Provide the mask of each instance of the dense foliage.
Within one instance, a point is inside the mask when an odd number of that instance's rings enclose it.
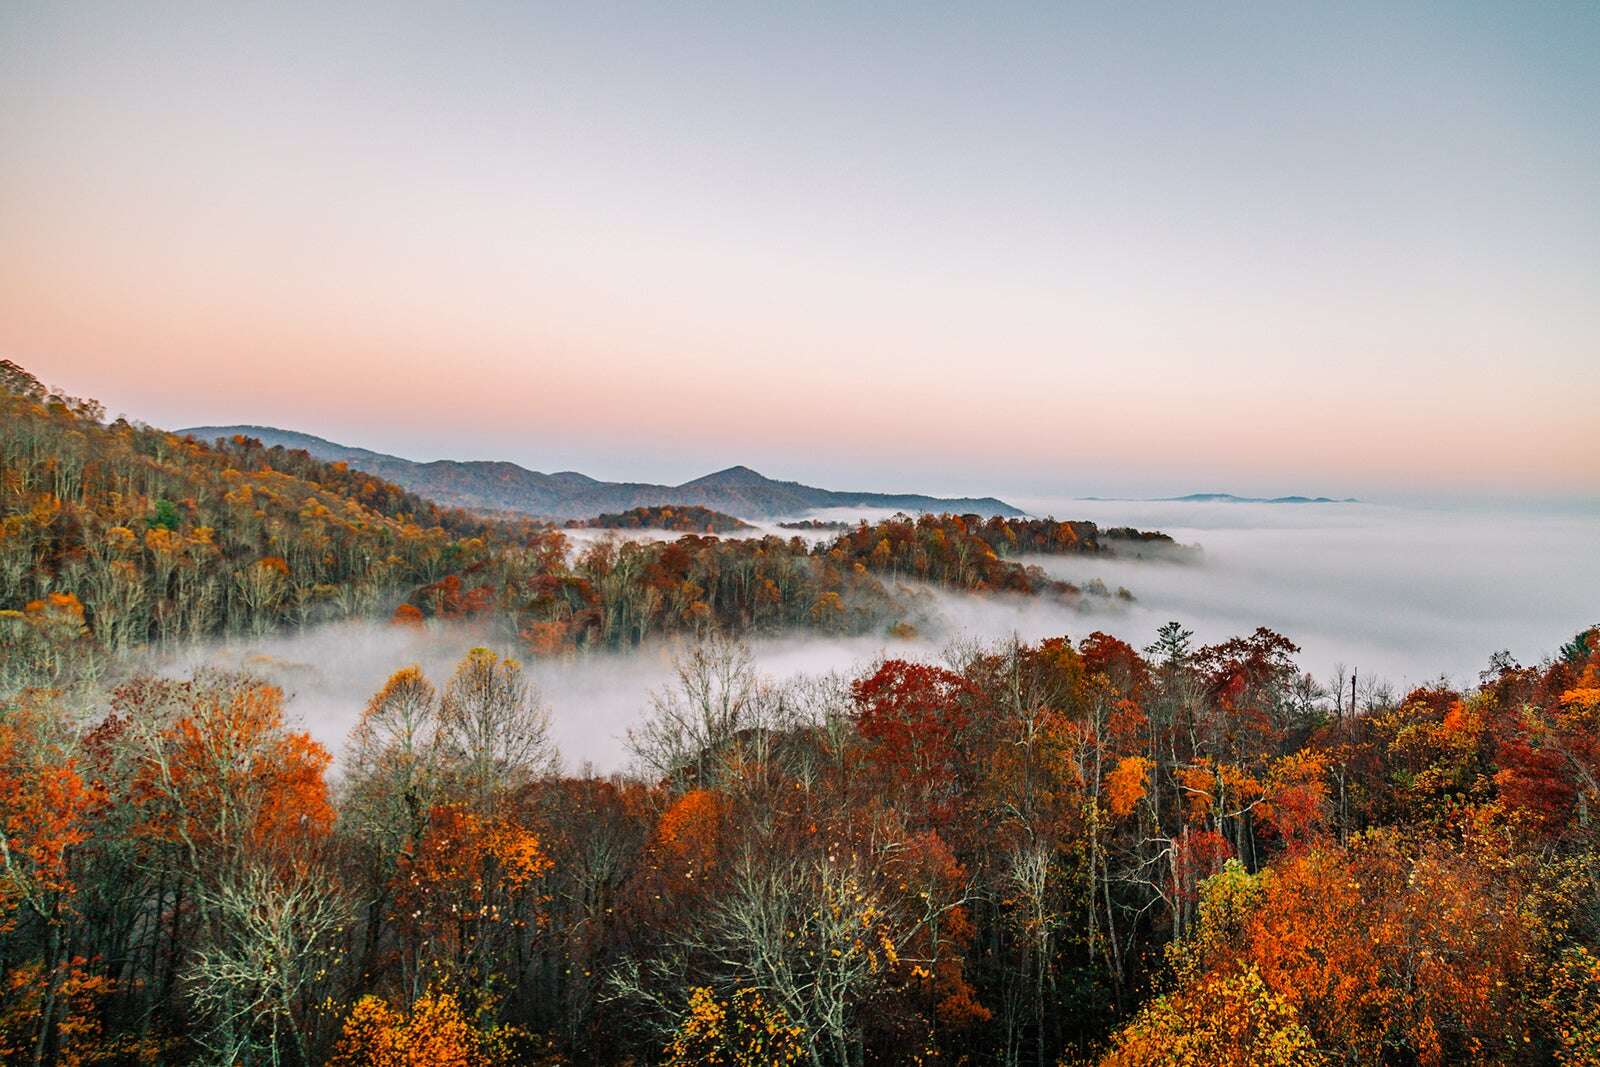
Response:
[[[777,522],[778,528],[799,531],[826,532],[842,532],[850,529],[852,524],[845,521],[810,519]]]
[[[8,1063],[1057,1063],[1099,1059],[1106,1064],[1591,1063],[1600,1041],[1600,628],[1537,669],[1498,660],[1476,690],[1420,689],[1401,697],[1317,686],[1295,668],[1292,643],[1268,631],[1196,650],[1176,624],[1143,654],[1106,634],[971,651],[944,665],[888,660],[853,678],[771,685],[755,675],[741,646],[716,638],[692,644],[631,740],[637,771],[626,778],[562,777],[537,697],[516,663],[477,649],[441,685],[406,667],[371,698],[332,784],[327,751],[286,724],[279,692],[243,675],[127,683],[89,720],[70,719],[42,690],[19,694],[0,717],[0,1046]]]
[[[1017,563],[1006,557],[1023,554],[1097,554],[1107,551],[1093,522],[1062,522],[1051,519],[1013,519],[927,514],[914,518],[902,515],[874,524],[862,523],[820,550],[834,558],[849,561],[876,572],[909,577],[971,591],[1002,591],[1075,596],[1081,591],[1069,583],[1049,578],[1039,567]]]
[[[726,539],[691,534],[671,541],[597,541],[575,552],[562,533],[550,529],[488,555],[468,568],[414,591],[401,618],[481,616],[498,620],[536,652],[634,645],[652,636],[703,632],[710,628],[743,633],[801,626],[831,633],[858,633],[892,627],[903,633],[928,612],[925,583],[975,592],[1002,592],[1076,599],[1084,595],[1110,595],[1096,582],[1083,589],[1048,577],[1040,568],[1004,559],[990,544],[1013,545],[1021,529],[1058,552],[1100,552],[1092,537],[1093,524],[1037,520],[1014,524],[971,516],[927,515],[859,525],[834,540],[810,547],[801,538],[757,537]]]
[[[724,533],[749,528],[748,524],[737,518],[708,508],[694,505],[658,505],[633,508],[625,512],[601,514],[591,519],[569,522],[568,526],[608,529],[655,529],[691,533]]]
[[[445,511],[367,474],[243,438],[213,446],[121,420],[106,424],[99,404],[50,393],[19,367],[0,360],[0,686],[58,681],[69,666],[93,669],[96,651],[114,657],[148,641],[162,644],[354,614],[370,614],[396,592],[469,565],[485,554],[485,524],[462,513]]]

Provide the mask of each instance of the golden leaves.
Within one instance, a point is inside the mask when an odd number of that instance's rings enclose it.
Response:
[[[1129,756],[1121,759],[1106,778],[1107,793],[1111,812],[1115,817],[1125,817],[1133,812],[1138,803],[1147,795],[1149,771],[1155,766],[1153,761],[1143,756]]]

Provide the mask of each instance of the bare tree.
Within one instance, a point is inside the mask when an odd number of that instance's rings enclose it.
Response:
[[[386,857],[398,856],[412,849],[424,830],[429,812],[442,786],[441,711],[436,689],[415,665],[396,672],[368,704],[352,734],[348,753],[343,814],[350,826],[375,842]]]
[[[610,975],[611,998],[630,1001],[653,1010],[657,1027],[665,1034],[682,1006],[672,1003],[673,992],[684,989],[691,959],[706,970],[705,980],[724,989],[758,988],[803,1029],[813,1066],[853,1067],[861,1062],[861,1020],[876,997],[897,987],[901,967],[930,969],[941,943],[928,935],[966,896],[898,891],[884,872],[904,843],[878,843],[862,853],[826,849],[800,857],[753,846],[740,857],[726,892],[701,920],[685,928],[656,960],[628,961]],[[931,946],[931,954],[916,955],[913,945]]]
[[[1065,922],[1065,916],[1054,906],[1052,878],[1052,850],[1036,840],[1011,852],[1004,876],[1009,898],[1015,902],[1013,913],[1025,950],[1023,960],[1023,982],[1031,978],[1030,989],[1035,1039],[1035,1063],[1045,1063],[1046,1005],[1047,988],[1053,994],[1055,983],[1054,965],[1056,932]],[[1008,1046],[1014,1046],[1015,1038],[1008,1034]]]
[[[192,1003],[210,1026],[202,1040],[220,1064],[313,1062],[313,1033],[318,994],[324,991],[337,949],[337,937],[348,921],[347,904],[330,881],[310,872],[274,873],[258,866],[208,894],[203,901],[218,919],[219,934],[198,950],[186,973]]]
[[[474,648],[462,659],[444,690],[440,711],[440,735],[444,751],[466,792],[488,809],[499,795],[559,771],[559,758],[549,734],[549,713],[518,661],[501,657],[486,648]]]
[[[736,735],[752,725],[760,695],[758,678],[748,649],[743,643],[717,634],[697,642],[675,660],[677,685],[652,694],[652,714],[639,728],[628,731],[629,746],[646,773],[663,780],[692,774],[694,783],[705,785],[713,779],[716,762]]]

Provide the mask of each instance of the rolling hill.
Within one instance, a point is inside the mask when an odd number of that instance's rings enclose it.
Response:
[[[917,494],[835,491],[769,478],[747,467],[737,465],[675,486],[626,482],[604,482],[576,472],[542,473],[505,461],[418,461],[336,443],[313,435],[263,426],[200,426],[178,431],[204,441],[241,435],[259,440],[265,445],[301,449],[320,459],[345,462],[354,468],[390,481],[445,506],[494,511],[514,511],[547,518],[570,519],[657,505],[696,505],[744,518],[753,519],[800,515],[816,509],[843,507],[885,508],[917,512],[950,512],[1013,517],[1023,512],[996,498],[941,498]]]

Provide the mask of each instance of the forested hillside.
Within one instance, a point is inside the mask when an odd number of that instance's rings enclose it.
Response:
[[[1093,524],[925,514],[860,524],[834,539],[811,547],[798,537],[730,538],[689,535],[669,541],[599,541],[575,553],[559,531],[549,530],[417,590],[397,612],[397,621],[478,616],[498,620],[537,651],[636,645],[652,636],[717,631],[744,633],[803,627],[835,634],[883,630],[909,635],[928,612],[927,587],[935,585],[975,594],[1004,593],[1053,598],[1065,603],[1113,595],[1097,582],[1080,587],[1048,577],[1039,567],[1003,559],[1005,551],[1089,555],[1105,552]],[[1120,588],[1115,595],[1130,600],[1133,594]]]
[[[212,445],[120,420],[108,424],[98,403],[50,393],[26,371],[5,360],[0,365],[0,646],[5,661],[0,682],[52,682],[73,665],[94,664],[96,650],[114,657],[147,642],[166,644],[348,615],[372,614],[403,591],[474,563],[486,553],[487,525],[463,512],[448,512],[371,475],[243,438]]]
[[[1494,663],[1476,690],[1420,689],[1399,698],[1324,690],[1298,671],[1291,642],[1269,631],[1198,649],[1175,623],[1143,654],[1107,634],[969,651],[942,665],[887,660],[854,677],[777,686],[758,677],[740,646],[714,638],[685,652],[678,679],[631,734],[638,774],[606,779],[560,775],[541,705],[518,664],[477,649],[446,679],[402,668],[370,700],[332,783],[328,752],[286,724],[279,691],[240,674],[126,683],[87,721],[69,719],[40,691],[11,702],[0,722],[0,967],[0,1054],[7,1063],[660,1064],[1102,1064],[1593,1063],[1600,1044],[1600,789],[1600,628],[1580,635],[1540,668]]]
[[[724,533],[750,528],[748,524],[733,516],[695,505],[660,505],[633,508],[621,513],[606,513],[584,520],[570,520],[567,525],[574,528],[620,529],[650,529],[709,534]]]

